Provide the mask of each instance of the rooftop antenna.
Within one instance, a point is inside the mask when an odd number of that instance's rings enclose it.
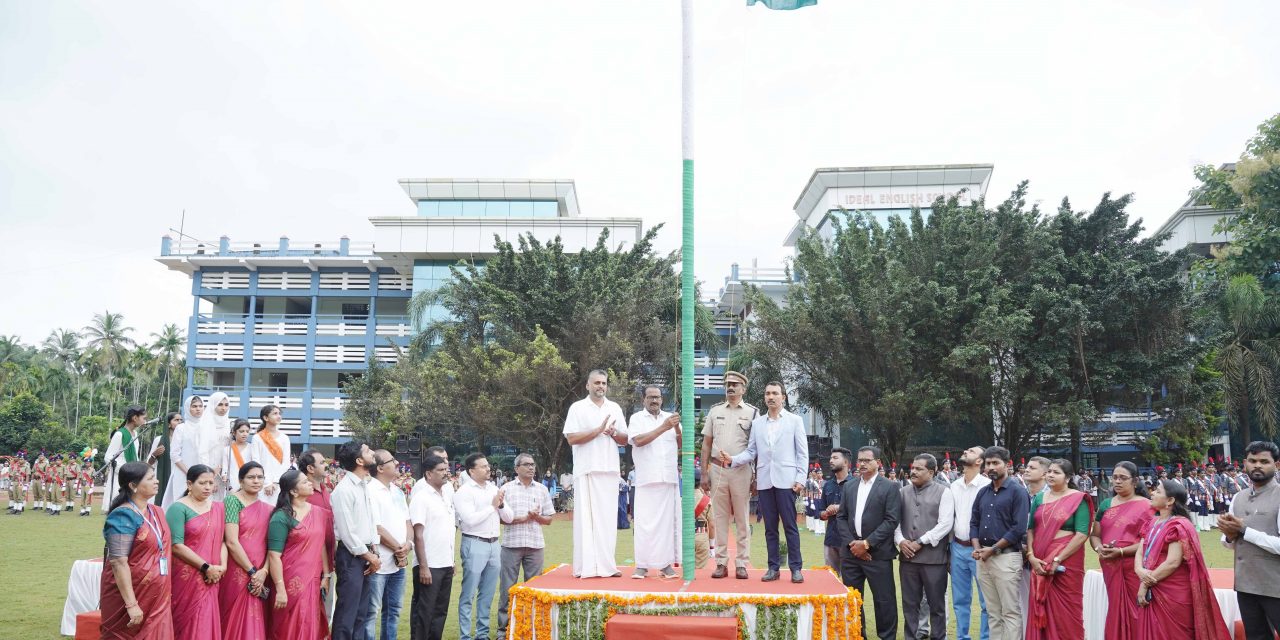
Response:
[[[185,209],[183,209],[181,215],[180,226],[177,230],[171,227],[168,230],[177,234],[181,243],[182,238],[189,239],[197,243],[213,246],[217,246],[214,244],[187,234],[185,234]]]

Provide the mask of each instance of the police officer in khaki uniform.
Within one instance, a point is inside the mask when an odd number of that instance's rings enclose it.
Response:
[[[726,402],[718,403],[709,410],[705,418],[703,428],[704,441],[701,452],[702,474],[701,481],[702,489],[711,493],[716,567],[712,575],[714,579],[727,577],[729,523],[731,517],[736,527],[736,578],[746,580],[750,546],[749,508],[753,477],[753,465],[744,465],[734,468],[724,468],[718,464],[712,469],[713,451],[722,451],[732,456],[743,451],[748,445],[752,421],[759,414],[755,407],[741,400],[749,380],[742,374],[732,370],[724,373]]]

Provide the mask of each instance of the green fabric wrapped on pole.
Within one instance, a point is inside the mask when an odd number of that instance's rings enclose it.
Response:
[[[747,0],[747,5],[750,6],[760,3],[773,10],[792,10],[808,6],[816,5],[817,0]]]

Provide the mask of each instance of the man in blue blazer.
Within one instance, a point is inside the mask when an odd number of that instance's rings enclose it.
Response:
[[[753,420],[747,448],[733,457],[720,450],[718,456],[722,466],[733,467],[756,462],[756,483],[760,515],[764,518],[768,559],[768,569],[761,581],[773,581],[779,578],[780,559],[779,554],[778,521],[781,521],[788,545],[788,563],[794,584],[804,582],[795,504],[797,496],[803,493],[809,459],[805,428],[800,417],[785,409],[786,393],[782,383],[774,381],[766,384],[764,395],[767,412]]]

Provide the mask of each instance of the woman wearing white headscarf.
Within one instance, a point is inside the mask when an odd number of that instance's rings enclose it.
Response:
[[[206,405],[199,395],[191,395],[186,398],[182,407],[183,423],[178,425],[171,436],[171,461],[178,471],[171,479],[169,486],[164,488],[163,506],[166,508],[178,499],[186,490],[185,479],[189,468],[199,463],[199,444],[197,439]]]
[[[224,392],[213,392],[209,398],[209,409],[204,415],[198,432],[199,452],[199,463],[214,469],[214,478],[220,478],[223,470],[224,453],[230,441],[231,426],[229,398]],[[221,500],[226,491],[220,482],[212,497],[215,500]]]

